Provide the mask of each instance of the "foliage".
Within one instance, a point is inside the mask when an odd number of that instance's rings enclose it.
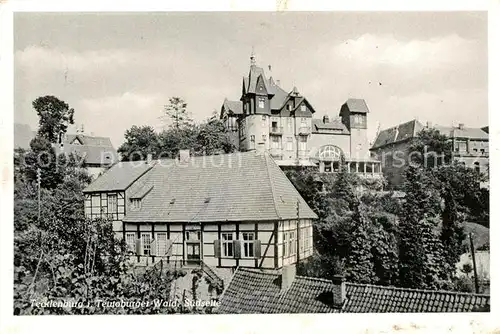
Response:
[[[406,171],[403,187],[406,194],[405,202],[403,206],[404,215],[400,217],[399,268],[399,282],[402,287],[433,289],[442,288],[445,283],[443,276],[446,272],[443,248],[441,242],[438,229],[441,200],[436,190],[431,187],[432,181],[422,170],[410,166]]]
[[[172,123],[171,126],[177,129],[183,128],[184,127],[190,125],[192,121],[187,111],[187,104],[182,98],[178,97],[171,97],[168,104],[164,106],[164,117],[169,118]]]
[[[74,124],[74,109],[69,107],[67,103],[53,96],[44,96],[42,97],[38,97],[32,104],[39,118],[39,122],[38,135],[52,143],[58,142],[59,136],[65,133],[69,124]]]
[[[158,143],[158,136],[154,129],[150,126],[140,126],[133,125],[130,129],[126,130],[124,137],[125,137],[125,141],[117,150],[121,155],[123,161],[132,161],[145,160],[149,154],[154,154]]]
[[[450,164],[452,157],[452,143],[448,136],[440,133],[437,129],[431,128],[425,128],[418,132],[409,149],[409,152],[412,152],[411,157],[411,163],[417,164],[426,168],[432,168],[442,164]]]
[[[125,142],[119,147],[118,152],[121,153],[123,161],[127,161],[144,160],[150,153],[153,159],[168,158],[176,158],[180,150],[189,149],[191,154],[197,156],[236,152],[236,148],[230,139],[229,134],[223,123],[214,116],[197,125],[189,123],[171,127],[158,133],[151,127],[147,126],[141,127],[134,126],[125,132]]]

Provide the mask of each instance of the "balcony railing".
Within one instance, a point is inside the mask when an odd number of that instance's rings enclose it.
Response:
[[[283,134],[283,127],[279,126],[275,126],[277,127],[270,127],[270,134],[279,135]]]
[[[300,126],[299,129],[299,134],[302,135],[307,135],[311,133],[311,127],[307,126]]]

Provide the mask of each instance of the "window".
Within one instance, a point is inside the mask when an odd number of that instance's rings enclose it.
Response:
[[[158,232],[160,233],[156,233],[156,244],[157,250],[156,254],[162,256],[167,254],[168,252],[166,248],[167,248],[167,234],[164,232]]]
[[[307,118],[303,117],[301,119],[301,126],[306,126],[307,124]]]
[[[273,129],[277,129],[278,128],[278,124],[277,121],[272,121],[272,127]]]
[[[291,137],[287,137],[286,148],[287,151],[293,151],[293,138]]]
[[[135,252],[136,238],[136,233],[134,232],[127,232],[125,236],[125,240],[127,249],[129,252]]]
[[[458,152],[466,152],[467,150],[467,143],[464,141],[457,141],[456,144],[455,150]]]
[[[295,231],[290,231],[289,234],[289,256],[291,256],[296,254],[296,235]]]
[[[266,142],[267,137],[264,133],[262,136],[262,141],[265,142]]]
[[[292,118],[288,118],[287,121],[287,126],[289,131],[291,131],[293,127]]]
[[[287,104],[286,109],[289,111],[291,111],[292,108],[290,104]]]
[[[233,257],[234,253],[233,252],[233,234],[231,233],[221,233],[222,239],[222,256],[225,257]]]
[[[480,149],[481,154],[484,154],[485,153],[485,149]]]
[[[243,251],[244,249],[243,257],[248,257],[253,258],[255,254],[254,249],[255,245],[254,244],[254,240],[255,236],[253,232],[244,232],[242,233],[243,239]]]
[[[271,140],[272,148],[275,149],[280,149],[281,147],[280,137],[278,136],[271,136]]]
[[[151,255],[151,244],[152,240],[151,237],[151,233],[141,233],[141,237],[143,250],[143,255],[147,256]]]
[[[303,104],[300,106],[300,110],[301,112],[305,112],[306,111],[306,107],[305,104]]]
[[[131,199],[131,210],[135,211],[140,209],[141,207],[141,199],[133,198],[135,199]]]
[[[299,150],[302,151],[306,151],[307,149],[307,136],[299,136]]]
[[[245,126],[245,124],[243,120],[239,128],[240,130],[240,135],[241,137],[245,137],[246,133]]]
[[[288,232],[284,232],[283,237],[283,257],[288,257],[289,255],[289,245],[288,241],[289,237],[288,236]]]
[[[109,194],[108,197],[107,201],[108,211],[109,214],[117,214],[118,211],[117,196],[116,194]]]
[[[263,109],[265,106],[265,99],[263,97],[259,97],[258,102],[258,108]]]
[[[324,172],[326,173],[328,173],[332,172],[332,162],[330,162],[326,161],[328,162],[324,162]]]

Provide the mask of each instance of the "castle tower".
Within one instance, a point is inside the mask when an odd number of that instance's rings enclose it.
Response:
[[[350,159],[367,159],[370,157],[369,148],[370,148],[367,134],[367,115],[369,111],[365,101],[362,99],[348,99],[342,106],[339,114],[344,125],[346,126],[350,133]]]
[[[243,83],[241,100],[243,107],[243,117],[240,121],[240,148],[244,150],[265,149],[269,149],[269,119],[271,112],[270,101],[274,94],[271,90],[270,82],[266,77],[263,69],[257,66],[254,51],[250,57],[250,68],[248,76],[243,78]]]

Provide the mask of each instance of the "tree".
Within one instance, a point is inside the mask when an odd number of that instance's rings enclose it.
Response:
[[[405,214],[401,216],[399,243],[399,282],[402,287],[435,289],[443,287],[443,264],[445,263],[443,251],[438,229],[441,201],[438,193],[432,186],[432,180],[420,169],[410,166],[406,169],[403,187],[406,195],[402,210]]]
[[[199,126],[196,138],[196,144],[194,150],[196,155],[210,155],[224,153],[231,153],[236,151],[236,147],[231,140],[227,129],[221,120],[218,119],[216,114],[210,118]]]
[[[31,103],[39,116],[39,123],[38,134],[49,141],[51,143],[57,143],[60,135],[66,133],[69,124],[74,124],[74,109],[69,107],[67,103],[53,96],[45,96],[39,97]]]
[[[352,282],[359,283],[373,283],[375,279],[373,259],[372,248],[372,240],[369,231],[369,222],[364,208],[362,203],[359,203],[355,209],[352,219],[352,223],[351,241],[348,245],[348,251],[346,255],[345,270],[346,279]]]
[[[439,132],[439,130],[433,128],[427,129],[425,128],[418,132],[410,147],[409,151],[412,152],[412,163],[420,165],[426,168],[432,168],[439,165],[451,163],[453,145],[449,137]]]
[[[192,123],[192,119],[189,116],[187,109],[187,104],[182,98],[178,97],[171,97],[168,104],[164,106],[164,116],[170,119],[174,128],[179,129]]]
[[[122,155],[122,161],[132,161],[145,160],[150,153],[152,158],[156,158],[158,147],[158,136],[154,129],[150,126],[137,126],[135,125],[126,131],[124,136],[126,141],[116,150]]]
[[[464,241],[466,237],[464,229],[464,216],[458,209],[456,201],[452,190],[448,190],[445,194],[445,204],[442,216],[441,240],[444,247],[444,254],[448,267],[449,271],[448,273],[450,280],[455,276],[456,270],[455,265],[459,262],[461,254],[464,253]]]

